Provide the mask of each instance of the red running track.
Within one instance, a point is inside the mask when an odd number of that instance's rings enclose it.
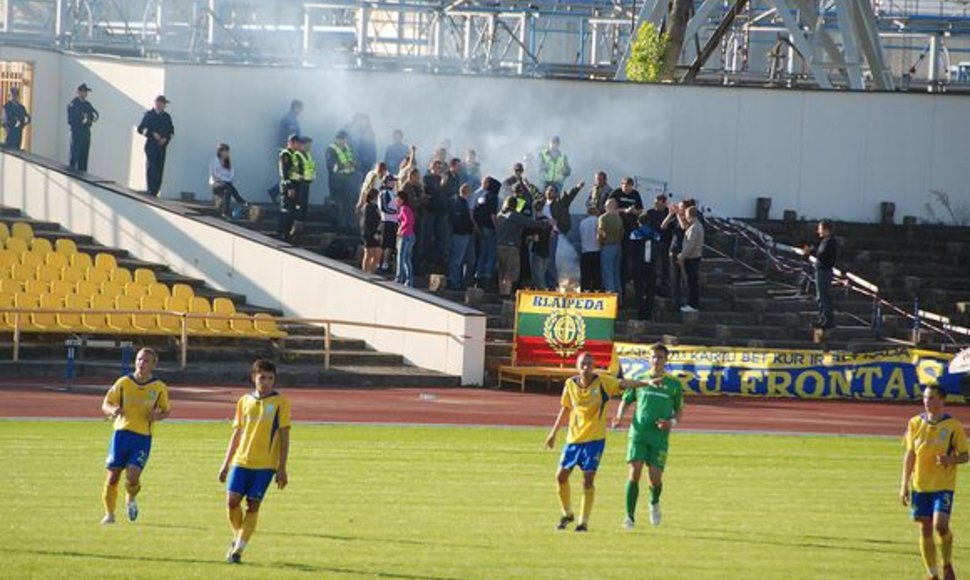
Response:
[[[283,390],[292,402],[294,419],[298,421],[454,425],[517,426],[545,427],[551,425],[558,410],[558,395],[465,388],[353,388],[295,389]],[[901,436],[908,418],[923,411],[920,404],[709,397],[688,397],[682,428],[692,430],[742,431]],[[101,418],[100,403],[106,386],[77,386],[70,393],[44,388],[43,383],[21,383],[0,384],[0,417],[19,418]],[[229,420],[234,410],[234,402],[247,389],[232,387],[179,387],[172,387],[173,419],[208,420]],[[970,409],[950,405],[948,412],[970,425]]]

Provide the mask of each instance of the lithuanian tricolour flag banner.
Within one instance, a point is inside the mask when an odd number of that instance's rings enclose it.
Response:
[[[515,341],[512,364],[519,366],[535,365],[552,366],[574,366],[577,353],[589,352],[594,355],[596,366],[601,368],[608,367],[612,359],[615,320],[617,312],[617,300],[615,294],[581,293],[566,293],[522,290],[517,293],[516,306]]]

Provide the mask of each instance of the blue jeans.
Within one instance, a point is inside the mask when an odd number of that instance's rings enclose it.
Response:
[[[602,246],[600,254],[602,278],[604,291],[616,293],[620,295],[621,284],[620,280],[621,244],[609,244]],[[619,300],[622,301],[622,295]]]
[[[497,260],[497,240],[495,230],[490,228],[481,228],[479,231],[479,253],[477,266],[476,277],[481,280],[495,278],[496,274]]]
[[[475,248],[474,239],[471,234],[464,235],[452,234],[447,282],[449,289],[462,289],[466,288],[471,279],[474,272],[475,258]]]
[[[433,212],[429,211],[424,214],[424,219],[419,223],[422,239],[422,247],[419,251],[419,259],[438,265],[444,265],[446,248],[449,248],[449,240],[451,232],[450,214],[446,212]]]
[[[397,241],[397,272],[396,281],[410,287],[414,288],[414,276],[412,260],[412,255],[415,243],[415,235],[399,237]]]

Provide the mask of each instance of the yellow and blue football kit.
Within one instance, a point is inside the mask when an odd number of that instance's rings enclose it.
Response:
[[[247,394],[240,398],[237,404],[233,427],[241,432],[240,441],[232,460],[232,469],[229,475],[227,487],[229,492],[237,493],[255,501],[261,501],[279,464],[281,444],[280,430],[290,428],[291,414],[289,401],[278,392],[274,391],[261,397],[257,392]]]
[[[915,464],[911,480],[912,494],[911,501],[913,517],[931,517],[934,512],[950,513],[955,489],[957,465],[946,466],[938,464],[936,459],[938,455],[959,455],[968,452],[966,435],[962,425],[957,419],[945,414],[939,421],[931,422],[926,414],[921,414],[910,419],[904,439],[906,449],[915,453]]]
[[[114,431],[106,462],[108,468],[119,469],[131,465],[143,469],[147,462],[151,448],[152,424],[151,415],[155,410],[170,411],[168,388],[164,382],[153,377],[141,384],[130,374],[118,379],[108,392],[105,399],[109,404],[120,406],[121,412],[114,421]]]

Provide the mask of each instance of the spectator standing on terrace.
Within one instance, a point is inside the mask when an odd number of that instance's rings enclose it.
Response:
[[[656,287],[658,295],[665,297],[669,296],[670,264],[670,245],[672,234],[670,230],[662,228],[664,221],[670,212],[666,195],[658,194],[654,199],[654,207],[646,211],[647,223],[653,231],[660,234],[660,238],[652,247],[652,265],[655,270],[657,281]]]
[[[470,184],[464,183],[459,187],[459,194],[452,203],[452,207],[450,219],[452,230],[447,286],[451,290],[465,290],[473,278],[475,263],[475,232],[476,228],[470,203],[471,189]]]
[[[377,163],[377,151],[376,142],[369,116],[363,113],[358,113],[353,116],[352,122],[344,129],[348,135],[348,143],[356,155],[357,163],[356,167],[359,172],[366,171]],[[359,173],[357,177],[358,183],[363,178],[363,174]]]
[[[586,203],[587,207],[592,207],[596,209],[596,215],[602,214],[605,210],[605,204],[606,200],[614,190],[608,183],[607,174],[603,171],[598,171],[595,175],[592,189]]]
[[[539,154],[539,171],[545,187],[553,186],[558,191],[562,191],[565,179],[571,175],[571,168],[569,164],[567,156],[560,149],[560,140],[558,136],[554,136],[550,141],[548,147],[541,150]]]
[[[140,476],[148,461],[151,449],[154,424],[168,417],[170,413],[168,389],[165,383],[155,378],[153,372],[157,362],[157,355],[153,349],[143,348],[136,355],[134,372],[118,379],[105,396],[101,407],[104,414],[114,421],[114,430],[106,460],[107,476],[104,484],[102,497],[105,513],[101,524],[114,524],[119,482],[122,470],[126,472],[126,500],[127,514],[130,521],[135,521],[140,513],[136,498],[141,489]]]
[[[358,211],[364,208],[366,201],[366,196],[371,189],[376,189],[380,188],[383,182],[384,178],[388,173],[388,168],[385,162],[377,162],[364,177],[361,187],[358,201],[356,208]]]
[[[473,190],[476,190],[481,187],[482,178],[481,169],[476,150],[474,149],[469,149],[466,153],[464,164],[465,176],[466,181],[470,184]]]
[[[598,211],[595,205],[587,206],[587,216],[579,223],[579,229],[581,244],[580,273],[580,282],[581,290],[585,292],[602,291],[602,278],[600,264],[601,247],[598,238]]]
[[[656,292],[657,270],[656,264],[660,262],[660,256],[667,251],[661,248],[661,234],[650,225],[650,217],[646,214],[641,214],[638,219],[639,227],[630,233],[630,239],[634,242],[633,249],[633,276],[636,299],[637,317],[641,320],[651,320]]]
[[[622,252],[621,247],[624,237],[624,229],[622,220],[619,214],[619,208],[617,200],[610,198],[605,205],[605,211],[599,218],[597,232],[597,238],[600,244],[600,254],[603,291],[617,293],[619,302],[622,306],[623,298],[621,290],[621,283],[620,272]]]
[[[20,101],[20,89],[17,87],[11,87],[9,94],[9,99],[4,104],[2,112],[3,114],[3,126],[6,132],[4,147],[15,150],[20,150],[22,146],[22,140],[23,132],[26,126],[31,123],[31,117],[24,106]]]
[[[404,162],[409,153],[409,148],[403,141],[404,137],[403,132],[399,129],[395,129],[392,133],[392,143],[386,148],[383,161],[390,172],[395,174],[401,170]]]
[[[397,253],[396,281],[409,287],[414,287],[414,276],[412,256],[415,245],[415,235],[416,227],[415,214],[410,204],[409,190],[405,189],[398,192],[397,202],[398,208],[398,230]]]
[[[524,231],[529,228],[549,227],[549,223],[543,224],[529,218],[515,210],[517,197],[509,197],[504,201],[501,212],[496,217],[496,234],[499,288],[500,297],[506,299],[510,297],[513,283],[520,278],[521,270],[521,248]]]
[[[88,167],[89,151],[91,140],[91,127],[99,118],[99,113],[87,99],[88,95],[91,90],[87,85],[83,83],[77,87],[76,96],[69,104],[67,108],[67,119],[71,134],[70,145],[70,160],[69,164],[72,169],[79,171],[86,172]]]
[[[617,200],[619,213],[623,223],[624,235],[621,247],[622,251],[620,271],[620,281],[619,293],[624,294],[627,282],[631,280],[635,266],[635,262],[633,254],[633,243],[629,238],[630,233],[638,227],[637,217],[643,210],[642,198],[636,189],[633,178],[628,176],[622,179],[621,186],[610,194],[610,199]]]
[[[684,230],[681,226],[678,217],[683,211],[685,207],[685,201],[668,205],[669,211],[661,226],[662,232],[670,234],[670,241],[669,259],[670,265],[670,290],[671,308],[676,311],[680,310],[683,291],[683,270],[677,258],[682,250],[684,237]]]
[[[329,197],[337,206],[338,215],[336,221],[338,227],[346,228],[350,225],[357,192],[357,186],[356,177],[358,162],[354,151],[348,143],[348,133],[342,129],[335,136],[334,142],[329,145],[326,151],[325,156],[327,166],[329,187]]]
[[[639,483],[644,463],[648,468],[648,474],[651,486],[650,513],[651,523],[655,526],[661,523],[660,497],[662,492],[662,479],[666,463],[670,431],[680,422],[683,411],[683,390],[680,381],[666,372],[666,365],[669,355],[668,349],[662,344],[655,344],[651,349],[651,366],[645,388],[625,392],[612,426],[617,427],[621,422],[628,404],[635,404],[635,413],[630,425],[628,448],[626,460],[629,466],[629,478],[626,489],[626,518],[623,525],[627,530],[635,526],[635,514],[639,493]]]
[[[231,161],[229,144],[224,143],[218,144],[216,155],[211,162],[209,179],[210,187],[220,213],[224,217],[232,217],[231,202],[233,199],[242,206],[248,206],[246,200],[242,198],[234,184],[234,169]]]
[[[316,178],[316,164],[312,154],[312,138],[303,135],[300,140],[300,148],[296,153],[299,159],[302,170],[301,178],[297,192],[296,210],[294,216],[294,233],[302,233],[305,229],[308,220],[310,189]]]
[[[490,287],[496,276],[497,261],[496,228],[496,222],[499,206],[499,195],[502,184],[490,176],[486,176],[481,189],[476,192],[473,213],[476,226],[478,241],[476,276],[477,285],[481,288]]]
[[[568,424],[567,438],[556,474],[561,513],[556,529],[564,531],[575,518],[571,503],[571,490],[569,478],[574,468],[578,466],[583,473],[583,497],[576,532],[587,532],[595,493],[595,476],[606,445],[607,407],[609,399],[619,396],[624,389],[649,384],[637,381],[621,380],[594,372],[595,366],[593,357],[589,352],[579,353],[576,360],[577,375],[566,380],[561,397],[561,408],[545,443],[547,448],[553,449],[558,430],[564,423]]]
[[[159,196],[163,177],[167,148],[174,136],[174,127],[171,116],[165,109],[170,102],[164,95],[158,95],[154,102],[154,107],[145,113],[137,129],[139,134],[143,135],[146,139],[144,148],[146,155],[146,172],[147,194],[155,197]]]
[[[302,136],[299,118],[304,109],[303,101],[298,100],[292,100],[289,111],[281,120],[278,127],[277,140],[275,145],[285,147],[287,143],[289,136],[294,134]]]
[[[384,179],[379,197],[379,204],[381,216],[381,263],[377,271],[382,274],[390,273],[390,265],[396,246],[398,227],[398,212],[396,188],[398,179],[392,174],[388,174]]]
[[[361,224],[362,240],[364,247],[364,255],[362,261],[362,270],[367,273],[374,273],[380,260],[381,252],[381,214],[378,204],[379,190],[371,189],[366,193],[365,204],[361,216]]]
[[[541,290],[549,289],[546,273],[552,258],[550,254],[550,238],[556,223],[542,211],[545,205],[542,200],[536,200],[533,205],[533,210],[536,222],[549,226],[538,230],[532,237],[530,257],[530,270],[532,281],[532,287]]]
[[[833,234],[833,223],[828,220],[820,220],[817,225],[817,234],[820,239],[819,243],[814,246],[805,246],[804,249],[806,258],[815,257],[815,278],[818,319],[814,325],[816,329],[824,331],[833,328],[835,324],[831,291],[831,287],[834,277],[834,269],[839,250],[837,241]]]
[[[695,205],[684,209],[681,226],[685,231],[682,251],[678,255],[678,263],[683,269],[686,278],[688,289],[688,297],[687,304],[681,308],[681,312],[698,312],[700,305],[699,270],[705,239],[705,231],[698,214],[699,210]]]
[[[910,419],[904,437],[905,453],[899,494],[902,504],[911,506],[912,519],[920,526],[919,548],[928,578],[940,579],[934,532],[939,536],[943,575],[944,580],[956,579],[952,563],[953,535],[949,525],[957,474],[956,466],[967,463],[970,458],[965,431],[960,421],[945,413],[946,392],[935,382],[923,391],[923,403],[925,412]]]
[[[556,259],[559,240],[560,236],[565,237],[571,229],[571,223],[570,207],[573,201],[585,185],[585,182],[581,181],[564,194],[560,195],[560,190],[551,185],[546,188],[545,195],[545,202],[542,209],[543,214],[552,221],[553,227],[550,232],[549,247],[549,257],[547,267],[545,284],[547,288],[554,289],[559,288],[559,277]]]
[[[424,191],[428,198],[423,221],[421,225],[421,246],[418,254],[421,260],[429,266],[444,272],[445,259],[450,233],[449,216],[453,200],[450,196],[450,188],[449,175],[446,171],[444,162],[436,159],[431,162],[430,170],[424,177],[423,183]]]
[[[279,191],[280,213],[278,224],[278,237],[284,241],[289,241],[293,233],[293,227],[296,216],[300,184],[303,176],[302,158],[299,154],[303,143],[299,135],[289,135],[287,147],[280,152],[277,159],[279,182]]]

